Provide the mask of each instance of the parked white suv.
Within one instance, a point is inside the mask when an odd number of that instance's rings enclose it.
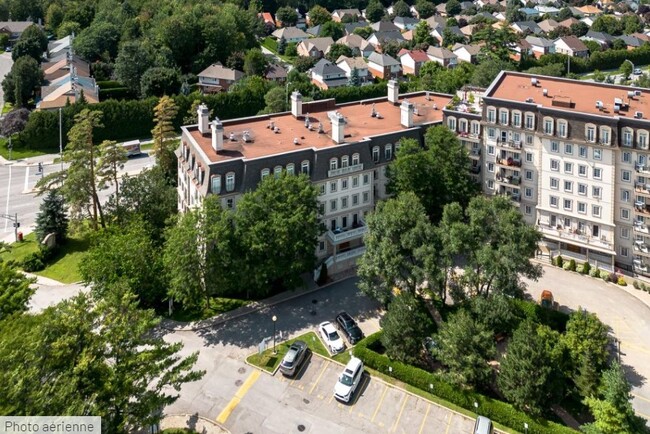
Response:
[[[361,382],[364,370],[363,362],[359,358],[352,357],[339,377],[338,381],[334,389],[334,397],[339,400],[349,403],[356,389]]]
[[[337,354],[341,352],[345,349],[345,345],[342,339],[334,327],[329,321],[324,321],[319,326],[319,331],[322,338],[325,344],[329,350],[332,354]]]

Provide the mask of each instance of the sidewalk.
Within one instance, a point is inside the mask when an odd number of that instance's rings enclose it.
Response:
[[[180,415],[168,415],[162,418],[160,425],[160,430],[172,429],[173,428],[179,429],[184,428],[188,429],[194,432],[205,434],[230,434],[230,431],[229,431],[220,425],[206,418],[199,416],[198,413],[192,415],[188,414]]]

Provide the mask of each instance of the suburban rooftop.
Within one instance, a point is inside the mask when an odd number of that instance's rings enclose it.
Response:
[[[542,107],[601,116],[616,117],[638,118],[647,120],[650,116],[650,90],[618,85],[614,85],[527,74],[512,72],[502,72],[486,92],[486,97],[534,104]],[[615,109],[616,104],[620,109]]]
[[[211,164],[239,158],[254,159],[310,148],[320,149],[358,142],[368,137],[392,133],[408,129],[401,125],[401,113],[400,105],[405,99],[414,105],[417,111],[413,118],[414,127],[442,121],[444,108],[452,99],[452,95],[436,94],[429,92],[419,92],[399,96],[399,104],[393,104],[385,97],[338,105],[332,99],[303,103],[302,108],[303,116],[296,118],[289,112],[223,121],[224,135],[223,150],[218,153],[212,148],[211,133],[201,135],[196,124],[182,127],[207,157]],[[344,133],[346,142],[338,144],[331,138],[332,128],[328,115],[336,111],[345,117]],[[243,134],[247,132],[252,141],[244,142]],[[305,117],[308,113],[311,129],[307,129]],[[319,123],[323,126],[323,133],[318,133]],[[379,117],[372,117],[373,106]],[[270,128],[271,124],[279,129],[278,133]],[[294,139],[298,139],[298,144],[294,143]]]

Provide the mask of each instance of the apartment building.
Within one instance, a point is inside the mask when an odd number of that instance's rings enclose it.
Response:
[[[405,137],[422,140],[427,127],[443,122],[443,109],[453,96],[423,92],[399,95],[399,83],[389,80],[387,97],[337,105],[333,99],[304,103],[299,92],[291,94],[291,112],[279,113],[231,120],[209,119],[207,106],[199,106],[196,125],[183,126],[181,144],[177,152],[179,158],[178,205],[181,211],[201,205],[203,198],[210,194],[218,194],[224,207],[235,207],[242,194],[255,188],[262,179],[282,172],[307,174],[320,191],[320,217],[328,230],[319,238],[316,254],[318,258],[326,263],[330,271],[337,272],[353,266],[364,250],[362,238],[367,229],[364,218],[374,207],[377,200],[387,197],[385,169],[394,156],[400,140]]]
[[[609,270],[620,267],[650,276],[650,231],[650,166],[649,159],[650,109],[650,91],[623,86],[594,83],[503,71],[472,107],[466,100],[445,110],[445,123],[465,141],[473,140],[468,146],[474,146],[479,136],[482,146],[475,157],[480,167],[477,177],[486,195],[505,194],[513,200],[513,205],[520,209],[526,221],[539,229],[544,238],[542,250],[578,259]]]

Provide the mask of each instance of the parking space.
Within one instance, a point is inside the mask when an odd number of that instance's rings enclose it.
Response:
[[[333,396],[333,389],[343,368],[339,364],[316,355],[311,355],[310,359],[306,361],[295,378],[287,378],[278,373],[275,378],[288,386],[285,396],[281,398],[288,405],[301,401],[309,405],[300,405],[302,411],[311,413],[338,425],[365,432],[377,432],[419,434],[423,433],[442,434],[471,432],[473,421],[419,397],[412,395],[401,389],[389,385],[365,374],[350,404],[339,402]]]

